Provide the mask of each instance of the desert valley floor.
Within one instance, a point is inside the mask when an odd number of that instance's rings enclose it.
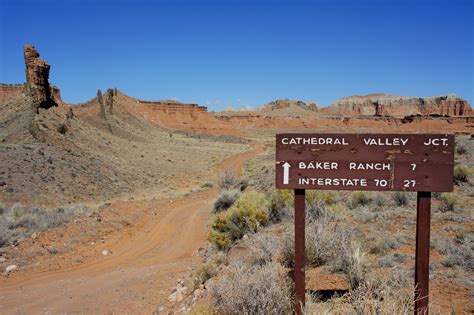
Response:
[[[298,101],[278,100],[253,111],[208,112],[205,107],[168,101],[148,102],[130,96],[113,88],[83,104],[64,104],[53,87],[46,103],[38,102],[44,87],[23,85],[3,85],[0,106],[0,268],[0,314],[104,314],[233,313],[230,300],[245,304],[245,295],[261,292],[262,279],[267,279],[275,313],[292,311],[285,299],[291,300],[291,273],[292,197],[291,191],[275,191],[275,134],[283,132],[325,133],[447,133],[456,135],[456,183],[454,193],[433,195],[430,310],[435,314],[470,314],[474,311],[473,236],[474,180],[471,175],[474,164],[474,118],[468,103],[452,95],[422,100],[404,98],[398,107],[396,97],[380,95],[347,98],[328,109]],[[409,288],[413,281],[416,206],[414,193],[315,192],[309,194],[307,272],[308,314],[385,314],[413,312]],[[230,230],[219,230],[225,220],[234,220],[243,210],[246,214]],[[241,286],[256,291],[240,292]],[[257,312],[265,301],[258,299]],[[350,250],[348,261],[340,261]]]

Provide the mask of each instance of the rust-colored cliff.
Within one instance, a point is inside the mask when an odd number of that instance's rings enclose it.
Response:
[[[470,104],[465,100],[457,96],[452,94],[441,96],[423,98],[398,96],[382,94],[370,94],[365,96],[353,96],[345,97],[336,101],[330,106],[322,110],[322,113],[339,115],[351,117],[352,116],[390,116],[400,118],[407,116],[415,115],[428,116],[432,115],[461,116],[471,116],[473,113]]]

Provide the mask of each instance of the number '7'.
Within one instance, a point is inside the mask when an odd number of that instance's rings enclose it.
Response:
[[[412,169],[413,172],[416,168],[417,164],[415,163],[411,163]]]

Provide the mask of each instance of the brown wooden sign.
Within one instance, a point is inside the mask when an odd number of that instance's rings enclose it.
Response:
[[[277,134],[276,139],[276,188],[284,189],[362,190],[383,191],[415,191],[448,192],[453,190],[454,148],[455,150],[454,136],[443,134]]]
[[[295,189],[295,210],[294,214],[295,230],[295,302],[296,314],[303,314],[305,299],[305,189],[346,190],[403,191],[417,191],[417,214],[415,272],[415,314],[428,314],[429,296],[429,266],[431,199],[431,192],[445,192],[453,190],[454,155],[454,135],[436,134],[277,134],[276,139],[276,187],[282,189]]]

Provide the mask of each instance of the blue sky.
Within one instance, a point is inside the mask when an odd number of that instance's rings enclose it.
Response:
[[[208,105],[211,110],[219,110],[228,104],[235,107],[258,106],[278,98],[288,98],[314,101],[322,105],[328,105],[342,96],[378,93],[419,96],[428,96],[455,93],[473,103],[474,99],[473,74],[473,1],[328,1],[86,1],[44,1],[0,0],[0,83],[20,83],[24,81],[23,44],[30,43],[36,46],[42,58],[52,64],[50,81],[61,88],[63,99],[67,102],[82,102],[94,97],[98,88],[116,87],[129,95],[147,100],[176,98],[180,101]]]

